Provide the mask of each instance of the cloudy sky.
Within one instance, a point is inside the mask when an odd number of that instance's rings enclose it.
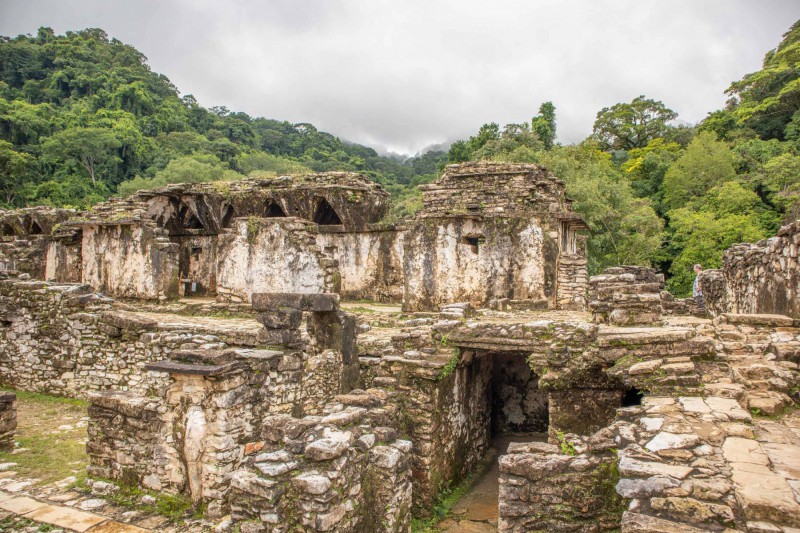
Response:
[[[687,122],[695,122],[724,104],[728,83],[759,68],[765,52],[778,44],[782,35],[800,15],[798,0],[393,0],[0,0],[0,35],[35,33],[39,26],[51,26],[57,33],[96,26],[145,53],[153,70],[167,75],[182,93],[191,93],[205,106],[222,105],[254,115],[297,122],[308,122],[345,139],[410,154],[427,146],[466,137],[486,122],[506,123],[528,121],[544,100],[556,104],[559,142],[571,144],[588,136],[598,109],[644,94],[663,101]]]

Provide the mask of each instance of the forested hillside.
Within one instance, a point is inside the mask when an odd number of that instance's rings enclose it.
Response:
[[[755,241],[773,234],[781,223],[800,216],[800,21],[791,28],[777,48],[767,53],[762,70],[745,76],[728,87],[729,103],[695,126],[675,126],[678,115],[664,103],[643,96],[599,110],[592,135],[580,144],[563,146],[556,143],[556,108],[547,101],[535,117],[515,125],[484,124],[470,139],[454,143],[447,154],[435,151],[403,162],[378,155],[372,148],[347,143],[308,124],[294,124],[219,108],[203,109],[190,94],[182,97],[165,76],[151,72],[142,53],[94,28],[59,36],[43,27],[36,36],[0,37],[0,206],[42,205],[84,207],[113,195],[176,182],[206,181],[307,171],[344,170],[361,171],[386,186],[394,198],[393,218],[410,214],[421,206],[417,184],[433,180],[444,163],[481,159],[544,164],[566,181],[569,194],[593,231],[590,241],[591,272],[616,264],[653,264],[671,275],[668,287],[680,295],[689,291],[692,263],[699,262],[709,269],[720,265],[722,250],[737,242]]]
[[[190,94],[182,97],[166,77],[150,70],[143,55],[134,48],[108,36],[98,28],[58,35],[48,28],[41,28],[36,36],[0,37],[0,206],[46,205],[86,207],[113,194],[124,194],[169,183],[235,179],[250,175],[315,171],[344,170],[361,171],[386,186],[397,202],[393,215],[402,216],[417,199],[404,200],[415,184],[432,180],[446,156],[440,152],[403,162],[378,155],[372,148],[347,143],[310,125],[260,118],[222,108],[205,109]]]
[[[591,136],[578,145],[562,146],[554,144],[556,121],[555,108],[547,102],[533,120],[501,127],[494,123],[483,125],[475,135],[452,145],[448,155],[450,162],[484,159],[513,162],[533,162],[545,165],[566,181],[568,195],[575,200],[575,209],[585,217],[592,230],[590,241],[590,269],[593,274],[607,266],[625,264],[651,264],[659,267],[670,276],[668,287],[679,295],[688,294],[693,277],[692,264],[700,262],[707,268],[720,267],[723,250],[738,242],[753,242],[773,235],[782,223],[800,217],[800,22],[796,22],[777,48],[767,53],[761,70],[732,83],[726,92],[730,97],[725,108],[711,113],[695,127],[674,126],[677,114],[664,103],[641,96],[628,103],[620,103],[599,111]]]

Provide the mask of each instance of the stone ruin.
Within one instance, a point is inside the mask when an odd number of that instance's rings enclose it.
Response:
[[[624,266],[587,279],[585,223],[571,210],[562,182],[540,166],[488,163],[448,165],[439,181],[423,187],[423,210],[394,226],[383,223],[389,195],[361,175],[337,173],[167,187],[100,204],[86,213],[38,208],[0,214],[0,378],[9,387],[89,399],[89,476],[190,497],[212,517],[229,516],[241,531],[410,531],[411,517],[431,517],[435,501],[497,452],[495,519],[477,525],[457,516],[449,532],[495,527],[498,531],[789,531],[800,526],[800,418],[796,409],[800,379],[800,309],[796,309],[799,221],[764,243],[737,246],[726,252],[723,270],[703,273],[709,317],[697,317],[692,303],[664,292],[663,276],[651,268]],[[0,414],[4,439],[13,431],[11,414]]]

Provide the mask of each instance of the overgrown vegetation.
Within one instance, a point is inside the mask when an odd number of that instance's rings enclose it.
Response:
[[[343,141],[306,123],[296,123],[251,116],[222,107],[205,109],[189,94],[181,95],[165,76],[150,71],[145,57],[136,49],[110,37],[100,29],[89,29],[57,35],[49,28],[40,28],[36,36],[0,37],[0,198],[0,206],[44,205],[86,207],[116,193],[124,195],[170,183],[231,180],[249,176],[269,176],[317,171],[345,170],[362,172],[386,186],[396,203],[394,218],[413,212],[421,205],[414,185],[431,181],[446,157],[441,151],[406,160],[380,156],[371,148]]]
[[[146,514],[156,514],[166,517],[172,524],[179,524],[188,518],[202,518],[205,512],[205,506],[194,506],[189,498],[183,495],[154,492],[144,490],[134,483],[115,483],[111,480],[119,489],[104,497],[109,502],[122,508],[144,512]],[[147,496],[151,498],[143,498]]]

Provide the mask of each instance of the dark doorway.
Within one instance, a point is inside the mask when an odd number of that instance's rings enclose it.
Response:
[[[316,223],[322,225],[341,225],[342,221],[336,212],[327,200],[321,197],[318,201],[313,220]]]
[[[43,234],[43,231],[39,224],[35,221],[33,221],[31,225],[30,232],[31,235],[39,235]]]
[[[234,216],[234,209],[232,205],[227,205],[224,210],[223,215],[221,221],[221,227],[226,228],[230,227],[232,220]]]
[[[622,403],[622,407],[629,407],[641,405],[644,394],[639,390],[635,388],[631,388],[626,390],[623,396]]]
[[[492,423],[491,432],[493,436],[513,434],[547,433],[549,420],[547,393],[539,389],[539,378],[531,369],[526,360],[525,354],[517,353],[491,353],[492,365],[491,393],[492,397]]]
[[[266,217],[271,218],[285,217],[287,216],[285,212],[282,208],[278,203],[273,201],[269,205],[266,211]]]

